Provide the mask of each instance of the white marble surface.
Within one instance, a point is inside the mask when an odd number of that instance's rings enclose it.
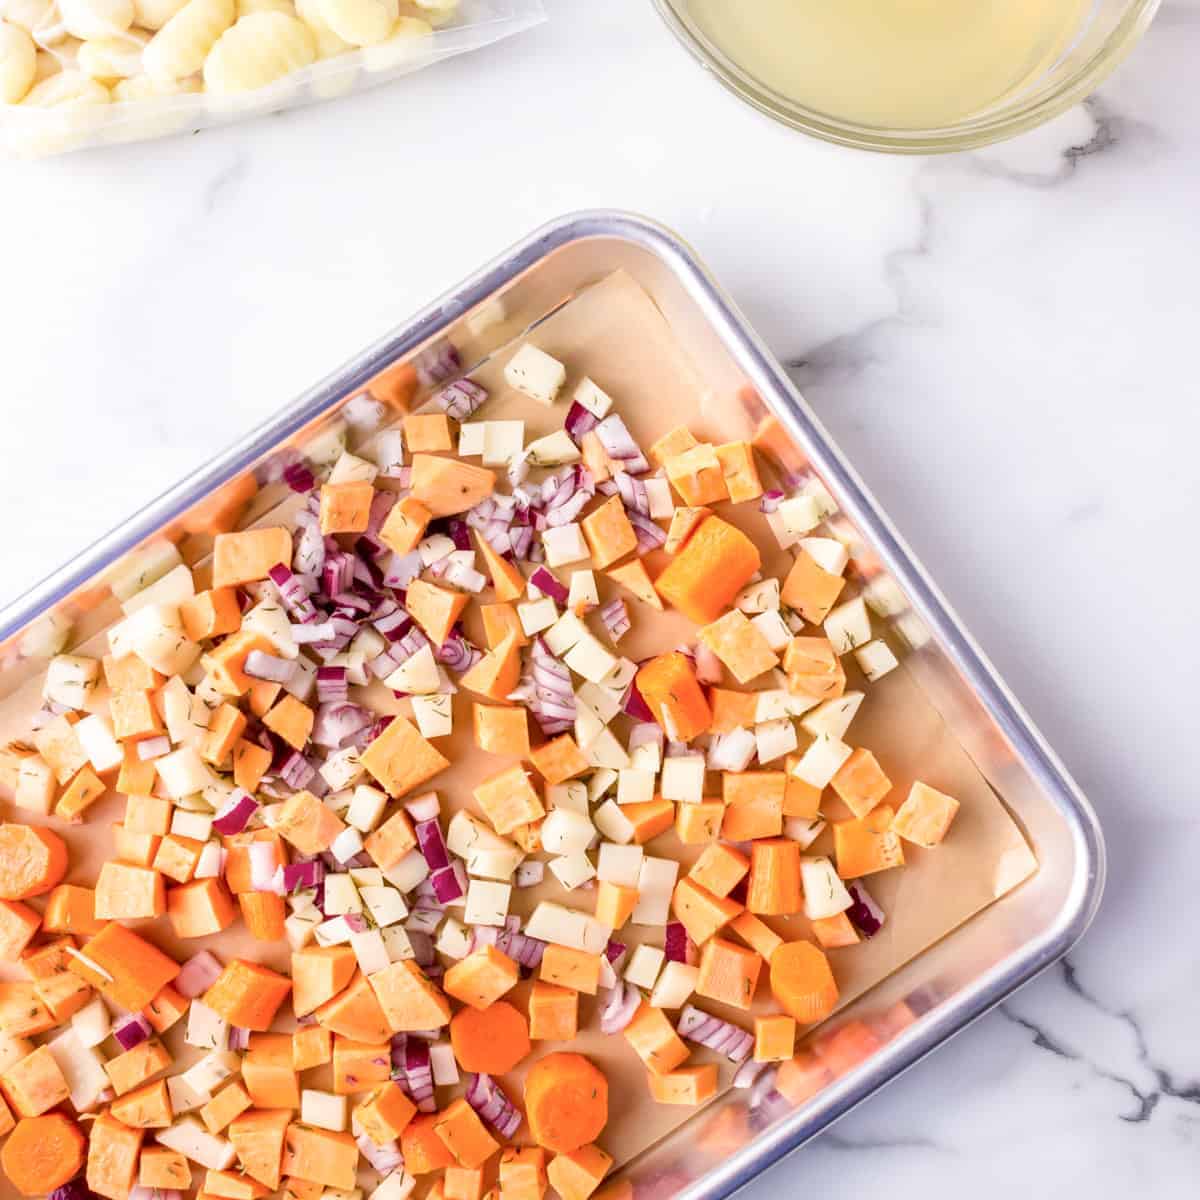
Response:
[[[1197,332],[1200,3],[1169,0],[1144,45],[1092,103],[1022,141],[980,154],[929,161],[871,157],[808,141],[739,106],[680,53],[643,0],[608,5],[549,0],[552,22],[518,40],[355,99],[192,137],[35,164],[0,165],[4,252],[0,312],[6,442],[0,492],[7,542],[0,596],[8,599],[341,360],[539,222],[572,208],[611,205],[645,211],[688,237],[758,325],[1094,801],[1110,839],[1110,890],[1095,929],[1073,956],[755,1187],[753,1195],[802,1186],[807,1194],[1008,1197],[1013,1194],[1180,1195],[1190,1187],[1200,1139],[1200,1051],[1193,1013],[1200,974],[1189,894],[1200,846],[1196,777],[1196,524],[1200,511],[1194,356]]]

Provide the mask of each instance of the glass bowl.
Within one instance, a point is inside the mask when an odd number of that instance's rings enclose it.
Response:
[[[836,144],[877,151],[918,154],[960,151],[980,147],[1032,129],[1080,102],[1099,86],[1137,43],[1157,11],[1161,0],[1093,0],[1086,23],[1070,48],[1035,80],[991,106],[945,126],[917,129],[858,124],[799,104],[757,80],[710,41],[692,15],[690,0],[653,0],[656,8],[672,32],[705,69],[742,99],[782,123]]]

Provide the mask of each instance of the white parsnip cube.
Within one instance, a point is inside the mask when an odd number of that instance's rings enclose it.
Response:
[[[408,916],[408,908],[403,896],[396,888],[384,885],[366,885],[359,888],[359,894],[372,919],[380,927],[387,927],[403,921]]]
[[[588,800],[587,785],[581,781],[569,781],[565,783],[548,786],[546,792],[547,806],[550,810],[563,809],[583,814],[586,818],[588,811]]]
[[[448,917],[440,930],[436,944],[438,952],[455,959],[462,959],[472,952],[473,936],[471,932],[453,917]]]
[[[636,845],[624,845],[602,840],[599,848],[597,870],[597,875],[600,880],[630,887],[637,887],[644,852],[643,847]]]
[[[484,452],[487,425],[487,421],[477,421],[460,424],[458,447],[457,452],[459,457],[481,457]]]
[[[799,538],[816,528],[822,519],[820,507],[814,497],[803,495],[797,495],[784,500],[779,504],[778,513],[789,535]]]
[[[573,399],[598,420],[604,420],[611,408],[613,403],[612,399],[589,378],[585,377],[578,384],[573,394]]]
[[[628,844],[633,841],[636,831],[633,825],[622,812],[616,800],[610,799],[600,804],[592,814],[593,823],[604,838],[622,844]]]
[[[869,614],[865,602],[860,596],[833,609],[827,616],[823,625],[826,636],[838,655],[843,655],[872,640]]]
[[[586,637],[580,638],[563,657],[564,663],[573,671],[587,680],[598,684],[608,676],[617,664],[617,659],[607,651],[595,636],[588,632]]]
[[[782,653],[787,647],[791,641],[792,635],[777,609],[763,611],[751,618],[750,624],[755,627],[765,640],[772,651]]]
[[[364,975],[371,975],[389,966],[390,959],[380,931],[376,929],[369,929],[351,934],[350,944],[358,964]]]
[[[234,1146],[228,1139],[211,1134],[195,1117],[187,1116],[168,1127],[157,1131],[154,1136],[159,1143],[182,1154],[189,1159],[210,1170],[223,1171],[231,1167],[236,1157]],[[190,1071],[176,1077],[185,1081]],[[181,1110],[175,1108],[176,1114]]]
[[[793,774],[813,787],[822,788],[828,786],[833,777],[852,752],[851,747],[837,739],[822,734],[815,739],[795,766]]]
[[[155,770],[169,798],[176,800],[185,796],[201,792],[214,780],[213,773],[200,757],[198,751],[192,746],[185,746],[155,760]]]
[[[567,611],[557,618],[553,626],[548,629],[544,637],[548,649],[557,656],[561,657],[583,638],[592,637],[590,630],[574,611]]]
[[[575,522],[549,528],[542,532],[542,542],[545,552],[547,566],[554,568],[569,564],[588,560],[590,553],[583,536],[581,526]]]
[[[802,850],[809,848],[817,839],[826,827],[826,822],[821,818],[811,819],[796,817],[786,817],[784,821],[784,835],[790,840],[797,842]]]
[[[551,628],[559,618],[557,606],[552,598],[547,595],[538,599],[523,602],[517,605],[517,612],[524,634],[529,637]]]
[[[537,906],[526,923],[524,931],[528,936],[592,954],[602,953],[606,948],[611,931],[589,913],[548,901],[542,901]]]
[[[645,856],[640,869],[638,885],[639,897],[631,918],[633,924],[661,926],[665,925],[669,915],[671,899],[677,879],[679,864],[676,860]]]
[[[653,772],[632,767],[619,770],[616,802],[620,805],[649,802],[654,799],[655,781],[656,777]]]
[[[551,859],[549,868],[564,889],[569,891],[577,888],[595,877],[596,871],[587,854],[582,851]]]
[[[676,961],[670,961],[665,964],[650,996],[651,1007],[673,1009],[682,1007],[692,995],[699,980],[699,967]]]
[[[575,613],[584,612],[599,606],[599,595],[594,572],[589,569],[580,569],[572,572],[569,585],[567,607]]]
[[[630,760],[625,750],[610,729],[604,728],[582,748],[586,758],[592,767],[620,771],[630,765]]]
[[[354,790],[345,818],[348,824],[364,833],[368,833],[376,827],[388,803],[388,797],[383,791],[370,785],[360,784]]]
[[[751,583],[742,589],[735,598],[735,606],[746,614],[751,615],[772,611],[777,611],[780,607],[781,586],[778,578],[772,577],[767,579],[761,579]]]
[[[76,655],[58,655],[51,660],[47,667],[42,693],[44,699],[71,709],[79,710],[83,709],[97,686],[101,665],[98,659]]]
[[[849,562],[849,552],[845,545],[835,538],[808,537],[800,539],[800,546],[823,570],[832,575],[841,576]]]
[[[852,900],[831,861],[825,857],[803,857],[801,861],[801,879],[804,898],[805,915],[810,920],[824,919],[835,916],[851,906]]]
[[[648,477],[644,481],[649,509],[649,516],[654,520],[671,520],[675,511],[675,507],[668,479],[657,477]]]
[[[75,733],[94,770],[100,775],[119,767],[123,761],[124,751],[120,742],[116,739],[111,722],[107,716],[96,714],[90,714],[75,724]]]
[[[334,1132],[341,1132],[346,1129],[347,1117],[348,1097],[314,1089],[302,1089],[301,1094],[301,1111],[300,1118],[303,1123]]]
[[[579,449],[565,430],[558,430],[531,443],[526,451],[527,460],[532,466],[545,468],[571,464],[579,461],[581,456]]]
[[[522,454],[524,447],[524,421],[518,420],[501,420],[484,422],[484,444],[482,454],[483,466],[503,467]]]
[[[703,795],[706,765],[704,756],[697,753],[666,758],[663,762],[660,787],[662,797],[667,800],[696,803],[701,802]]]
[[[586,851],[595,836],[594,825],[587,815],[570,809],[555,809],[546,816],[542,825],[542,844],[545,851],[550,854],[571,856]]]
[[[847,691],[840,697],[822,703],[801,718],[801,726],[813,737],[824,735],[836,739],[843,738],[863,702],[865,694],[860,691]]]
[[[427,739],[449,736],[453,731],[452,696],[448,694],[413,696],[411,702],[415,720],[422,735]]]
[[[566,378],[566,369],[563,364],[530,343],[525,343],[508,362],[504,369],[504,376],[509,385],[534,400],[548,406],[554,403]]]
[[[348,874],[327,874],[325,878],[324,909],[326,915],[332,917],[363,912],[363,903],[352,879]]]
[[[860,668],[870,682],[875,682],[889,673],[899,665],[896,656],[886,642],[876,639],[856,649],[854,654]]]
[[[499,882],[477,879],[470,879],[466,900],[465,919],[468,924],[477,925],[503,926],[508,910],[512,890],[511,885]]]
[[[798,743],[794,724],[790,719],[786,718],[758,724],[755,728],[756,751],[760,764],[765,764],[792,752],[797,748]]]
[[[648,991],[653,988],[665,959],[664,950],[644,944],[636,947],[624,972],[625,980]]]

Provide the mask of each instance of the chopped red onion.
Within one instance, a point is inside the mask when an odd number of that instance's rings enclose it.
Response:
[[[460,865],[456,863],[433,871],[430,877],[438,900],[441,904],[447,904],[459,899],[465,895],[465,884],[456,868]]]
[[[349,702],[329,704],[322,704],[318,709],[311,738],[314,744],[328,748],[339,748],[351,736],[370,724],[375,716],[368,710]]]
[[[457,630],[451,634],[435,652],[435,659],[456,673],[462,673],[468,670],[483,657],[482,652],[468,642]]]
[[[419,821],[414,825],[419,847],[432,873],[446,869],[450,863],[445,841],[438,820],[436,817]],[[457,898],[453,896],[445,897],[438,893],[442,901]]]
[[[244,668],[245,674],[255,679],[282,684],[290,681],[296,670],[296,661],[287,659],[258,650],[252,650],[246,657]]]
[[[601,1032],[608,1035],[619,1033],[629,1025],[643,1001],[642,992],[631,983],[626,981],[610,991],[608,1000],[600,1015],[600,1024]]]
[[[569,669],[552,654],[543,639],[539,637],[534,641],[531,653],[534,689],[533,712],[545,731],[545,722],[575,721],[576,706]]]
[[[771,1064],[764,1061],[760,1061],[750,1058],[741,1064],[732,1079],[732,1087],[739,1089],[750,1089],[761,1074],[769,1068]]]
[[[538,567],[530,577],[530,582],[542,592],[549,596],[558,604],[566,604],[569,593],[567,588],[545,567]]]
[[[623,462],[640,458],[642,452],[633,438],[621,417],[616,414],[611,414],[596,424],[596,433],[607,454],[614,459]]]
[[[663,529],[646,515],[634,510],[627,510],[627,516],[638,538],[638,552],[642,554],[662,546],[666,543],[667,535]]]
[[[709,1015],[691,1005],[685,1005],[681,1012],[676,1031],[686,1039],[705,1046],[725,1056],[732,1062],[741,1063],[750,1055],[754,1042],[752,1035],[731,1023]]]
[[[576,401],[573,401],[566,416],[564,426],[568,435],[576,445],[580,445],[585,434],[596,428],[599,422],[597,418],[587,409]]]
[[[628,632],[631,627],[631,622],[626,604],[623,598],[617,598],[600,609],[600,616],[606,628],[613,643],[616,644],[624,634]]]
[[[620,942],[610,938],[605,949],[605,955],[610,965],[615,966],[626,952],[627,948],[626,944]]]
[[[278,869],[282,872],[280,882],[283,892],[290,893],[317,887],[325,878],[325,866],[318,858],[313,860],[285,865]]]
[[[298,645],[302,645],[333,641],[336,636],[336,631],[331,619],[323,622],[315,622],[304,624],[291,624],[290,632],[293,639]]]
[[[81,1175],[54,1189],[48,1200],[97,1200],[93,1192],[88,1188],[86,1181]],[[182,1200],[182,1193],[177,1190],[172,1193],[164,1192],[159,1193],[163,1200]],[[137,1197],[137,1200],[152,1200],[151,1196]],[[134,1200],[134,1193],[130,1191],[130,1200]],[[145,1191],[149,1189],[139,1189]]]
[[[433,941],[429,934],[420,930],[408,930],[407,934],[414,956],[414,961],[424,969],[437,961]]]
[[[259,806],[252,796],[240,788],[235,788],[229,799],[215,814],[212,824],[213,829],[222,836],[230,836],[242,832]]]
[[[613,481],[627,513],[635,512],[649,518],[650,507],[647,489],[644,482],[625,472],[618,472]]]
[[[846,886],[853,902],[846,912],[847,918],[864,937],[869,938],[875,935],[885,922],[885,913],[871,895],[861,880],[847,882]]]
[[[697,643],[695,647],[694,659],[697,679],[701,684],[720,684],[722,677],[722,664],[716,653],[703,643]]]
[[[489,1075],[480,1073],[471,1076],[466,1091],[467,1102],[483,1120],[504,1138],[512,1139],[521,1123],[521,1114]]]
[[[278,860],[276,848],[272,842],[265,841],[261,842],[251,842],[247,849],[247,855],[249,860],[251,889],[256,892],[269,892],[278,894],[275,878],[277,868],[282,865]]]
[[[316,610],[301,577],[296,575],[284,564],[280,563],[271,567],[268,573],[271,580],[277,587],[282,602],[289,615],[293,620],[303,623],[311,622],[316,619]]]
[[[405,1038],[402,1054],[402,1063],[408,1092],[421,1112],[436,1112],[436,1104],[432,1071],[428,1043],[418,1038]],[[393,1050],[393,1062],[397,1052]]]
[[[778,1065],[769,1064],[767,1071],[761,1074],[751,1087],[748,1102],[749,1109],[754,1112],[764,1105],[783,1099],[782,1095],[775,1089],[778,1073]]]
[[[404,1158],[395,1139],[378,1146],[364,1131],[356,1136],[356,1143],[362,1156],[374,1170],[385,1177],[397,1170],[403,1170]]]
[[[244,1027],[230,1026],[228,1030],[227,1041],[228,1049],[234,1051],[245,1051],[249,1048],[250,1030]]]
[[[666,960],[689,964],[694,964],[696,960],[695,945],[691,941],[682,922],[673,921],[666,924],[664,947]]]
[[[545,863],[538,860],[532,860],[520,863],[514,874],[514,883],[517,888],[524,888],[538,885],[543,881],[545,872]]]
[[[526,480],[529,476],[531,468],[527,452],[523,452],[511,458],[506,466],[506,475],[510,486],[518,486]]]
[[[423,568],[419,552],[415,550],[403,556],[393,553],[386,562],[384,570],[384,585],[391,588],[402,589],[419,576]]]
[[[148,761],[162,757],[171,752],[171,743],[169,737],[165,735],[144,739],[136,743],[137,758],[141,761]]]
[[[324,566],[326,553],[324,539],[316,523],[301,526],[295,541],[293,564],[295,571],[302,574],[317,573],[321,572]],[[296,518],[299,524],[301,514],[297,513]]]
[[[654,715],[643,698],[635,678],[631,683],[623,701],[623,712],[641,722],[649,722],[654,720]]]
[[[317,668],[317,697],[320,704],[344,701],[348,699],[348,675],[346,666],[322,666]]]
[[[282,472],[282,480],[294,493],[303,494],[311,491],[315,485],[316,479],[311,469],[304,461],[289,464]]]
[[[784,497],[784,492],[777,489],[772,489],[763,493],[760,502],[760,511],[765,514],[775,513]]]
[[[487,401],[488,393],[482,386],[469,379],[460,379],[437,392],[432,398],[434,405],[453,419],[460,422],[468,419]]]
[[[174,988],[187,999],[192,999],[206,991],[221,973],[222,967],[219,961],[209,951],[205,950],[197,953],[183,963],[179,973],[173,981]]]
[[[124,1050],[130,1050],[149,1039],[152,1033],[151,1026],[145,1017],[139,1014],[130,1014],[117,1023],[113,1029],[113,1035]]]
[[[519,918],[511,917],[506,920],[507,928],[499,933],[495,943],[497,947],[524,967],[532,969],[540,966],[547,944],[541,940],[530,936],[519,931]],[[516,927],[511,927],[510,923],[514,923]]]
[[[278,773],[285,783],[294,790],[299,790],[306,787],[316,773],[314,768],[300,751],[293,751],[281,766]]]

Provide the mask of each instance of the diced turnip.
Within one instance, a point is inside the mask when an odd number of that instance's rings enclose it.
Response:
[[[588,632],[585,637],[581,637],[563,656],[564,663],[573,671],[585,679],[598,684],[616,667],[617,659],[607,651],[595,636]]]
[[[818,525],[822,518],[820,507],[812,496],[796,495],[782,501],[777,510],[784,527],[790,535],[798,538],[808,533]]]
[[[110,1035],[112,1025],[109,1011],[100,996],[96,996],[70,1018],[71,1026],[83,1047],[90,1048],[98,1046]]]
[[[171,833],[176,836],[189,838],[199,841],[207,841],[212,832],[213,814],[187,810],[177,807],[171,815]]]
[[[315,939],[319,945],[324,946],[344,944],[349,944],[352,934],[352,930],[345,917],[339,915],[327,919],[316,925],[313,931]]]
[[[547,901],[542,901],[537,906],[525,925],[524,931],[527,936],[593,954],[602,953],[607,945],[611,931],[590,914]]]
[[[110,1085],[110,1081],[103,1067],[103,1059],[95,1047],[85,1046],[74,1028],[70,1027],[47,1041],[46,1045],[63,1076],[69,1089],[71,1103],[78,1112],[91,1111],[100,1101],[101,1096]]]
[[[735,598],[735,605],[743,612],[750,615],[779,610],[780,605],[780,583],[777,577],[755,581],[743,588]]]
[[[86,706],[98,683],[101,663],[97,659],[78,655],[58,655],[50,661],[47,667],[42,693],[44,699],[71,709],[81,710]]]
[[[827,786],[843,763],[851,756],[852,749],[839,740],[823,734],[816,737],[794,768],[794,774],[812,787],[823,788]]]
[[[201,1107],[212,1099],[207,1093],[198,1092],[187,1084],[181,1075],[167,1077],[166,1083],[173,1114],[177,1117]]]
[[[195,587],[191,570],[184,563],[179,563],[150,585],[135,593],[120,604],[126,616],[150,604],[165,604],[178,606],[195,595]]]
[[[121,744],[114,735],[112,726],[108,717],[97,714],[89,714],[74,725],[75,733],[94,770],[100,775],[114,770],[120,766],[123,760],[124,752]]]
[[[394,887],[367,885],[359,888],[360,896],[373,921],[380,927],[387,927],[402,921],[408,916],[408,907],[402,894]]]
[[[453,732],[452,697],[449,693],[436,695],[414,696],[411,701],[413,714],[422,736],[428,739],[447,736]]]
[[[440,1086],[452,1086],[458,1083],[460,1079],[457,1063],[451,1043],[446,1041],[434,1042],[429,1048],[430,1052],[430,1063],[435,1085]]]
[[[305,1124],[336,1132],[342,1132],[346,1129],[347,1117],[348,1097],[319,1090],[306,1088],[301,1090],[301,1105],[300,1120]]]
[[[481,457],[484,452],[487,421],[476,421],[460,424],[458,448],[457,452],[459,457]]]
[[[573,563],[585,561],[591,556],[583,536],[581,526],[575,522],[548,528],[542,532],[542,542],[545,552],[547,566],[554,568]]]
[[[841,697],[824,702],[807,714],[801,720],[801,725],[811,736],[816,737],[823,735],[840,740],[845,734],[863,702],[865,694],[859,691],[847,691]]]
[[[20,639],[19,650],[22,657],[27,658],[48,659],[60,653],[69,641],[73,626],[71,621],[64,613],[51,611],[36,620],[26,628]]]
[[[580,569],[572,572],[569,586],[567,607],[574,612],[586,611],[599,606],[599,595],[594,572],[589,569]]]
[[[155,769],[169,797],[175,799],[202,791],[213,781],[213,774],[193,746],[185,746],[154,761]]]
[[[567,809],[555,809],[545,817],[542,827],[542,846],[547,853],[559,855],[570,855],[586,851],[596,833],[591,821],[585,814]]]
[[[182,1073],[182,1077],[187,1085],[195,1091],[211,1094],[223,1083],[240,1070],[240,1057],[237,1053],[223,1049],[215,1049],[210,1051]]]
[[[794,725],[790,719],[785,718],[758,724],[755,729],[756,750],[759,762],[764,765],[794,751],[798,745],[797,737]]]
[[[299,655],[299,648],[292,636],[290,620],[282,604],[272,601],[263,601],[250,609],[242,616],[242,629],[258,633],[271,642],[277,655],[289,659],[296,659]]]
[[[423,567],[428,567],[444,559],[456,550],[455,542],[448,536],[443,534],[434,534],[420,541],[417,548]]]
[[[331,469],[328,478],[328,483],[367,482],[374,482],[379,470],[377,465],[345,450],[338,458]]]
[[[909,607],[908,601],[899,586],[891,576],[880,574],[873,579],[864,587],[863,597],[870,609],[882,618],[895,617],[905,612]]]
[[[580,851],[571,854],[551,859],[549,868],[564,889],[569,891],[576,889],[595,877],[595,868],[585,853]]]
[[[525,856],[517,847],[503,850],[495,850],[479,849],[468,852],[466,856],[466,863],[468,874],[474,877],[509,882]]]
[[[330,874],[325,876],[324,911],[329,917],[363,912],[363,904],[353,880],[346,874]]]
[[[675,511],[675,507],[668,479],[657,477],[649,477],[644,479],[650,516],[654,520],[671,520]]]
[[[682,1007],[692,995],[699,980],[699,967],[677,961],[669,961],[664,965],[650,996],[650,1003],[652,1007],[673,1009]]]
[[[436,944],[437,951],[455,959],[462,959],[472,952],[473,936],[471,932],[453,917],[448,917],[440,929]]]
[[[544,595],[540,599],[525,601],[517,605],[518,618],[525,636],[531,637],[543,631],[550,629],[558,619],[558,607],[552,598]]]
[[[595,805],[618,780],[617,768],[600,768],[594,772],[587,782],[588,801]]]
[[[380,931],[391,962],[414,959],[416,955],[407,931],[401,925],[393,925]]]
[[[123,602],[153,584],[182,562],[181,556],[175,544],[165,540],[159,540],[141,548],[127,556],[109,571],[105,581],[115,597]]]
[[[608,724],[621,710],[621,695],[606,685],[585,681],[576,692],[577,700],[592,709],[603,724]]]
[[[511,461],[522,454],[524,446],[524,420],[496,420],[484,422],[484,444],[482,454],[483,465],[493,467],[504,467]]]
[[[778,609],[762,612],[751,618],[751,623],[763,636],[770,648],[777,653],[784,651],[791,641],[792,636],[790,631],[780,615]]]
[[[336,462],[345,451],[347,435],[347,426],[340,418],[331,422],[328,427],[316,434],[305,443],[302,452],[304,457],[317,466],[330,466]]]
[[[369,929],[351,934],[350,944],[360,968],[364,974],[368,976],[389,966],[390,959],[379,929]]]
[[[826,636],[837,654],[843,655],[871,640],[871,628],[869,615],[865,602],[860,596],[833,609],[826,618],[823,625]]]
[[[624,972],[625,980],[648,991],[653,988],[665,958],[664,950],[644,944],[636,947]]]
[[[616,771],[628,768],[630,761],[627,753],[611,730],[605,727],[583,747],[583,751],[590,765],[595,768],[605,768]]]
[[[633,841],[636,831],[632,823],[621,812],[620,807],[614,799],[608,799],[598,806],[592,815],[593,822],[603,837],[621,844],[627,844]]]
[[[371,785],[361,784],[355,787],[345,818],[348,823],[363,833],[368,833],[376,827],[388,803],[388,796],[381,790]]]
[[[802,850],[809,848],[816,840],[826,827],[826,822],[820,818],[812,819],[797,817],[786,817],[784,821],[784,835],[789,839],[798,843]]]
[[[855,658],[864,674],[870,682],[875,682],[889,673],[899,665],[896,656],[886,642],[876,639],[854,650]]]
[[[597,875],[600,880],[631,887],[637,887],[644,851],[640,845],[624,845],[607,841],[602,841],[599,848],[597,870]]]
[[[355,747],[347,747],[333,752],[322,765],[319,773],[333,791],[340,792],[355,785],[364,773],[360,759],[360,753]]]
[[[411,695],[425,695],[438,692],[441,685],[441,678],[431,645],[424,645],[414,653],[384,680],[385,686],[393,690],[409,693]]]
[[[573,400],[598,420],[604,420],[611,408],[613,403],[612,399],[589,378],[585,376],[576,387],[573,394]]]
[[[177,1121],[169,1127],[156,1132],[155,1137],[158,1142],[212,1171],[223,1171],[231,1167],[236,1157],[233,1144],[226,1139],[209,1133],[198,1119],[189,1116]]]
[[[473,925],[503,926],[508,911],[512,890],[511,885],[501,882],[478,879],[471,879],[468,886],[464,916],[467,923]]]
[[[582,814],[586,816],[588,812],[588,800],[587,785],[580,781],[569,781],[565,783],[548,786],[546,790],[547,807],[551,810],[563,809]]]
[[[656,777],[652,771],[632,767],[619,770],[617,794],[616,798],[619,805],[650,802],[654,797]]]
[[[762,724],[787,718],[789,714],[789,695],[785,688],[768,688],[755,693],[755,716],[756,724]]]
[[[526,342],[513,356],[504,367],[504,376],[507,383],[521,393],[547,406],[553,405],[566,378],[566,369],[562,363],[531,344]]]
[[[666,758],[663,763],[660,788],[662,797],[667,800],[699,803],[703,798],[706,765],[704,756],[699,754],[689,754]]]
[[[581,456],[579,449],[565,430],[558,430],[539,439],[530,444],[526,451],[526,458],[533,467],[553,467],[578,462]]]
[[[804,898],[805,915],[810,920],[824,919],[835,916],[851,906],[852,899],[844,885],[831,861],[825,857],[806,857],[801,859],[801,879]]]
[[[562,657],[582,639],[592,636],[587,626],[574,612],[569,611],[562,614],[544,634],[544,640],[547,647],[555,656]]]
[[[799,544],[821,569],[832,575],[841,576],[849,562],[849,552],[843,543],[834,538],[809,537],[802,538]]]
[[[284,922],[285,937],[290,947],[294,952],[302,949],[313,940],[316,928],[320,921],[319,911],[315,916],[293,913],[286,918]]]
[[[638,885],[639,897],[631,918],[634,924],[664,926],[669,916],[671,899],[678,873],[679,864],[676,860],[645,856],[640,869]]]
[[[198,999],[193,999],[189,1007],[184,1041],[188,1045],[210,1051],[227,1049],[229,1024],[218,1013]]]
[[[416,1180],[414,1176],[410,1175],[401,1167],[393,1171],[382,1180],[371,1192],[367,1200],[407,1200],[416,1187]]]

